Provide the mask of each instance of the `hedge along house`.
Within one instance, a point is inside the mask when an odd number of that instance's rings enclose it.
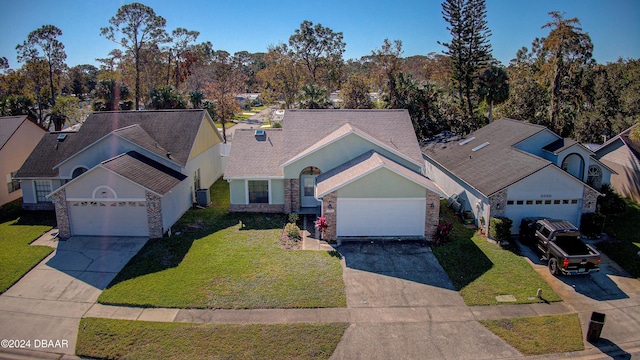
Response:
[[[28,209],[55,209],[60,236],[64,238],[77,235],[94,236],[138,236],[160,238],[194,203],[196,190],[210,187],[223,173],[220,149],[222,138],[207,112],[203,110],[167,110],[162,111],[99,112],[91,114],[77,132],[59,132],[45,135],[16,175],[23,185],[23,208]]]
[[[522,218],[534,216],[565,219],[579,226],[582,213],[595,212],[597,197],[601,194],[594,189],[610,181],[612,170],[596,159],[594,153],[572,139],[564,139],[543,126],[504,118],[494,122],[464,137],[446,133],[441,134],[424,143],[421,148],[425,158],[426,174],[437,182],[448,196],[457,196],[463,204],[463,210],[471,211],[477,225],[483,228],[487,234],[490,217],[507,217],[513,221],[512,233],[517,233]]]
[[[410,117],[406,110],[286,110],[282,129],[239,130],[235,133],[229,160],[224,177],[230,184],[230,211],[293,213],[324,215],[329,225],[324,238],[330,239],[356,237],[382,238],[387,237],[430,237],[439,221],[439,198],[445,194],[434,182],[424,176],[424,163]]]

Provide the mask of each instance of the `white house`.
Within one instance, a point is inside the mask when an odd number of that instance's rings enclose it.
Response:
[[[64,238],[76,235],[101,236],[147,236],[153,238],[161,237],[194,203],[196,190],[203,188],[208,189],[223,173],[220,148],[223,139],[205,110],[165,110],[160,111],[99,112],[91,114],[77,132],[63,132],[46,134],[14,178],[22,180],[23,194],[23,208],[28,209],[55,209],[60,236]]]
[[[598,160],[593,152],[575,141],[562,138],[545,127],[505,118],[494,122],[464,137],[444,133],[423,144],[421,148],[425,159],[426,175],[435,181],[448,196],[457,196],[462,203],[464,210],[471,211],[478,226],[488,231],[489,218],[500,216],[513,220],[512,232],[517,232],[522,218],[535,216],[566,219],[579,226],[582,213],[594,212],[601,184],[609,183],[613,171]]]

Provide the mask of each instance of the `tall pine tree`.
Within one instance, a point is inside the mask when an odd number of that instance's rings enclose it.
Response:
[[[447,28],[453,37],[450,43],[439,43],[447,48],[443,53],[451,57],[453,68],[452,78],[457,85],[457,92],[460,108],[469,121],[469,126],[473,127],[477,125],[473,120],[474,109],[478,101],[475,97],[478,77],[481,71],[489,66],[492,60],[491,47],[489,40],[491,33],[487,25],[485,0],[446,0],[442,3],[443,17],[449,24]]]

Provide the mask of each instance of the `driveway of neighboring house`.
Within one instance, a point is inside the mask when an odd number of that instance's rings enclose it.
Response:
[[[467,307],[428,246],[424,242],[396,241],[345,242],[337,248],[345,260],[344,278],[347,297],[347,305],[353,315],[352,323],[331,358],[336,359],[434,359],[462,358],[485,359],[520,357],[518,352],[476,321],[471,309]]]
[[[147,238],[125,238],[73,237],[65,241],[48,242],[58,249],[34,268],[0,297],[0,339],[25,340],[21,344],[24,349],[67,354],[74,354],[79,320],[96,301],[100,293],[126,264],[146,243]]]

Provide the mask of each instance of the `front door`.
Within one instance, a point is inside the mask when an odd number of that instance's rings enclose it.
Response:
[[[301,207],[316,207],[320,205],[320,202],[316,200],[314,196],[316,175],[301,175],[301,190],[300,188],[301,195]]]

